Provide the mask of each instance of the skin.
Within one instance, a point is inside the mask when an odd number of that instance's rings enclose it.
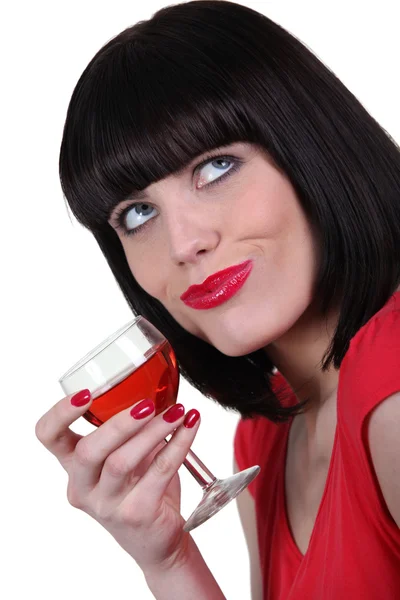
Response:
[[[130,237],[116,224],[113,214],[109,223],[116,229],[133,275],[144,290],[159,301],[186,330],[208,342],[227,355],[238,356],[263,348],[301,400],[308,396],[310,401],[306,412],[294,418],[289,437],[285,476],[286,497],[288,516],[294,538],[300,550],[306,552],[324,489],[332,451],[336,426],[336,408],[339,371],[333,368],[325,372],[321,371],[320,364],[334,332],[339,313],[333,309],[326,319],[318,313],[313,302],[313,293],[318,263],[318,248],[315,236],[290,182],[273,164],[261,147],[247,143],[235,143],[221,149],[221,155],[227,154],[241,160],[241,168],[215,187],[208,184],[229,169],[229,164],[220,171],[214,162],[197,169],[204,156],[199,157],[182,172],[170,176],[148,187],[145,201],[150,219],[147,228]],[[254,260],[253,270],[244,287],[226,303],[209,310],[196,310],[183,304],[179,297],[190,285],[201,282],[212,273],[248,259]],[[130,229],[139,223],[132,207],[124,222]],[[128,200],[117,207],[133,206],[133,200]]]
[[[307,412],[296,417],[291,428],[286,469],[289,520],[300,548],[306,547],[332,451],[338,371],[321,372],[319,365],[333,333],[337,317],[334,312],[324,320],[314,308],[313,295],[318,259],[316,239],[290,183],[258,146],[238,142],[220,150],[222,156],[229,154],[233,162],[213,162],[196,169],[204,157],[199,157],[184,170],[148,187],[145,202],[154,212],[146,227],[134,236],[127,236],[111,214],[110,225],[116,229],[134,277],[149,294],[158,299],[182,326],[228,355],[237,356],[263,348],[291,386],[301,399],[306,395],[312,398]],[[196,598],[221,599],[223,595],[190,535],[183,532],[178,471],[193,442],[200,421],[191,429],[185,428],[183,415],[172,425],[153,413],[140,421],[133,419],[128,409],[119,413],[87,436],[79,436],[68,427],[91,406],[75,407],[66,396],[38,420],[36,436],[57,458],[68,474],[68,499],[72,505],[86,512],[104,526],[139,565],[157,598],[170,597],[171,588],[165,585],[166,577],[171,576],[170,585],[177,585],[175,596],[180,598],[185,587],[196,589]],[[184,305],[179,296],[191,285],[202,282],[210,274],[248,259],[253,259],[254,269],[240,292],[223,305],[209,310],[195,310]],[[373,453],[380,481],[392,483],[387,470],[387,452],[397,456],[389,447],[383,454]],[[379,419],[373,434],[373,445],[378,445],[391,415]],[[212,187],[210,183],[239,163],[240,168],[222,182]],[[397,505],[398,490],[387,490],[383,487],[391,505]],[[136,224],[133,207],[125,222],[131,227]],[[175,430],[172,440],[166,446],[162,439]],[[134,206],[131,198],[117,207]]]
[[[307,395],[313,399],[305,421],[310,434],[314,432],[319,408],[334,394],[338,381],[338,371],[321,373],[319,364],[332,336],[337,315],[330,315],[328,322],[315,312],[312,301],[317,265],[317,246],[313,232],[290,182],[272,163],[262,148],[250,143],[239,142],[225,147],[220,152],[241,159],[241,168],[219,184],[212,186],[206,184],[229,170],[230,165],[221,170],[211,163],[196,170],[203,157],[199,157],[178,175],[174,174],[146,188],[147,198],[138,202],[141,207],[145,203],[153,208],[145,229],[130,237],[115,223],[115,212],[111,215],[110,224],[116,229],[133,275],[144,290],[160,301],[175,319],[188,331],[212,344],[227,356],[239,356],[263,348],[292,387],[304,386],[298,395],[300,400]],[[228,302],[210,310],[196,310],[182,303],[180,296],[190,285],[201,282],[212,273],[249,258],[254,260],[253,270],[244,287]],[[128,200],[118,205],[117,210],[128,206],[132,207],[126,218],[126,224],[131,230],[139,224],[132,201]]]

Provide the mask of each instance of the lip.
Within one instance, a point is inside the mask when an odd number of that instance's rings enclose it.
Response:
[[[221,304],[228,300],[241,289],[251,272],[253,265],[251,259],[215,273],[210,276],[201,284],[191,286],[181,295],[180,299],[187,305],[193,308],[200,309],[205,309],[212,308]]]

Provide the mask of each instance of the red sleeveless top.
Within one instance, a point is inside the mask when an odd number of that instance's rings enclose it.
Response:
[[[236,462],[241,470],[255,464],[261,465],[261,472],[249,487],[255,501],[260,559],[265,600],[400,600],[400,529],[390,515],[375,474],[370,454],[367,435],[368,417],[376,406],[387,397],[400,390],[400,292],[396,292],[381,310],[372,317],[354,336],[340,368],[337,402],[337,424],[333,449],[326,484],[306,555],[301,554],[292,536],[286,513],[284,479],[286,451],[290,423],[275,424],[263,417],[239,421],[234,442]],[[291,390],[279,371],[273,378],[273,385],[276,392],[283,386]]]

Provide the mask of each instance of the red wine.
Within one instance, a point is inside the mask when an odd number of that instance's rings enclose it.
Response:
[[[139,367],[109,390],[95,398],[89,410],[82,416],[95,426],[99,426],[111,417],[121,411],[128,408],[137,402],[145,398],[152,399],[156,407],[156,415],[176,402],[179,384],[179,373],[175,355],[170,344],[166,341],[154,349],[154,353]]]

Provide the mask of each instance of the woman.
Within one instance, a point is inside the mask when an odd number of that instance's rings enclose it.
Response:
[[[144,315],[171,341],[183,376],[203,394],[242,415],[235,438],[235,461],[240,469],[259,463],[263,471],[237,500],[251,556],[253,599],[397,598],[400,588],[400,478],[396,469],[400,415],[400,156],[397,146],[338,79],[296,39],[258,12],[229,2],[199,0],[161,9],[148,21],[139,22],[106,44],[88,65],[75,88],[68,111],[60,153],[60,175],[65,196],[76,218],[93,233],[134,313]],[[182,532],[177,471],[189,449],[200,423],[197,410],[154,416],[154,406],[146,401],[122,412],[83,439],[67,429],[91,404],[86,390],[58,402],[37,424],[37,437],[59,460],[69,474],[68,497],[71,504],[87,512],[104,526],[141,567],[154,597],[218,600],[224,596],[190,535]],[[184,290],[226,267],[244,263],[252,270],[240,291],[218,306],[197,308],[185,302]],[[162,439],[176,429],[173,439],[165,448]]]

